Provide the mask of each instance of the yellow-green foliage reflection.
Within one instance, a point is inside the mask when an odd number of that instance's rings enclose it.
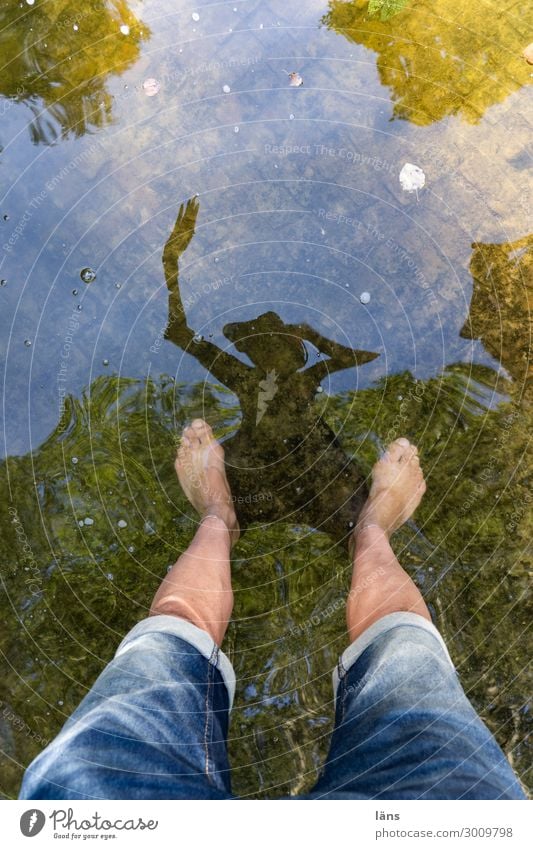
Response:
[[[0,94],[17,102],[24,102],[34,114],[30,129],[33,141],[49,143],[59,136],[81,135],[87,131],[104,125],[111,120],[112,98],[106,86],[109,76],[121,74],[138,59],[141,41],[150,37],[150,30],[135,17],[124,0],[48,0],[30,6],[4,1],[0,7],[0,52],[2,56],[2,74],[0,78]],[[128,33],[121,32],[120,26],[130,28]]]
[[[165,378],[147,383],[110,377],[96,380],[80,401],[69,401],[68,418],[32,456],[9,458],[2,468],[2,503],[16,512],[2,516],[0,542],[4,592],[1,652],[11,660],[0,688],[0,700],[12,716],[46,740],[54,735],[90,686],[127,629],[145,615],[152,596],[167,567],[186,546],[194,530],[194,514],[177,485],[172,460],[183,422],[204,414],[218,435],[235,431],[238,412],[234,396],[204,383],[187,388]],[[532,411],[522,402],[508,401],[495,373],[484,367],[455,366],[438,379],[418,383],[407,373],[385,379],[373,388],[319,400],[317,407],[366,475],[383,443],[404,433],[418,443],[429,487],[415,526],[404,528],[394,539],[397,555],[425,592],[469,694],[523,776],[526,764],[523,742],[529,717],[522,706],[528,655],[522,635],[527,622],[524,599],[528,584],[528,566],[524,551],[531,534],[529,469],[524,457]],[[350,577],[347,555],[326,534],[282,520],[268,526],[251,525],[237,546],[233,568],[235,610],[225,646],[234,663],[239,683],[229,742],[236,793],[277,795],[309,789],[324,756],[332,723],[330,671],[345,642],[344,599]],[[6,724],[1,791],[16,795],[22,768],[44,743]],[[20,527],[29,542],[30,552],[23,547]]]
[[[530,391],[532,371],[531,311],[533,307],[533,236],[529,235],[512,243],[494,244],[475,243],[470,268],[474,283],[474,288],[469,317],[460,334],[465,338],[480,338],[487,350],[504,365],[518,385],[523,385],[526,391]]]
[[[527,0],[495,2],[449,4],[449,0],[417,0],[386,21],[369,15],[367,0],[330,0],[328,12],[322,22],[350,40],[376,52],[380,81],[391,89],[394,117],[408,120],[419,125],[427,125],[455,113],[471,123],[476,123],[488,107],[503,100],[523,85],[530,83],[530,68],[520,54],[531,39],[531,8]]]

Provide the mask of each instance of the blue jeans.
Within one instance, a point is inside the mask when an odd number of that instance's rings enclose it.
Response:
[[[185,620],[169,616],[155,616],[138,623],[123,640],[114,657],[52,743],[28,767],[21,787],[21,799],[232,799],[226,741],[236,679],[229,660],[205,632]],[[525,797],[503,753],[466,698],[440,634],[426,619],[411,613],[393,613],[377,621],[346,649],[334,674],[336,717],[329,755],[318,783],[306,798],[323,799],[521,799]]]

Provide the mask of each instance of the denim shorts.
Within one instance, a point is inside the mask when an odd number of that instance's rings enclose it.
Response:
[[[230,661],[205,632],[183,619],[161,615],[142,620],[125,638],[111,661],[55,739],[27,768],[21,788],[20,799],[232,799],[231,780],[226,741],[236,679]],[[303,799],[522,799],[526,798],[505,756],[465,696],[441,636],[430,622],[413,613],[393,613],[375,622],[345,650],[334,673],[335,725],[328,757],[316,786]]]

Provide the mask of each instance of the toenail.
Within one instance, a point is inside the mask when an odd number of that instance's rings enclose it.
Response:
[[[410,445],[409,440],[403,437],[399,438],[398,437],[397,443],[402,446],[407,447]]]

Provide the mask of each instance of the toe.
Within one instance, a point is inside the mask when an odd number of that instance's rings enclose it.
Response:
[[[411,446],[406,452],[406,455],[409,461],[413,466],[417,466],[419,469],[420,459],[415,446]]]
[[[191,423],[191,427],[200,432],[211,432],[211,429],[208,423],[204,419],[198,418]]]
[[[402,437],[389,444],[386,450],[384,458],[397,463],[406,453],[411,446],[409,442],[406,438]]]
[[[401,446],[405,448],[410,447],[410,443],[408,439],[404,437],[400,437],[393,443]]]
[[[201,419],[196,419],[191,423],[191,428],[201,442],[208,441],[214,438],[212,430],[209,424],[205,420]]]
[[[183,434],[183,441],[191,447],[197,447],[200,443],[200,432],[196,429],[191,426],[189,426],[184,429]]]

